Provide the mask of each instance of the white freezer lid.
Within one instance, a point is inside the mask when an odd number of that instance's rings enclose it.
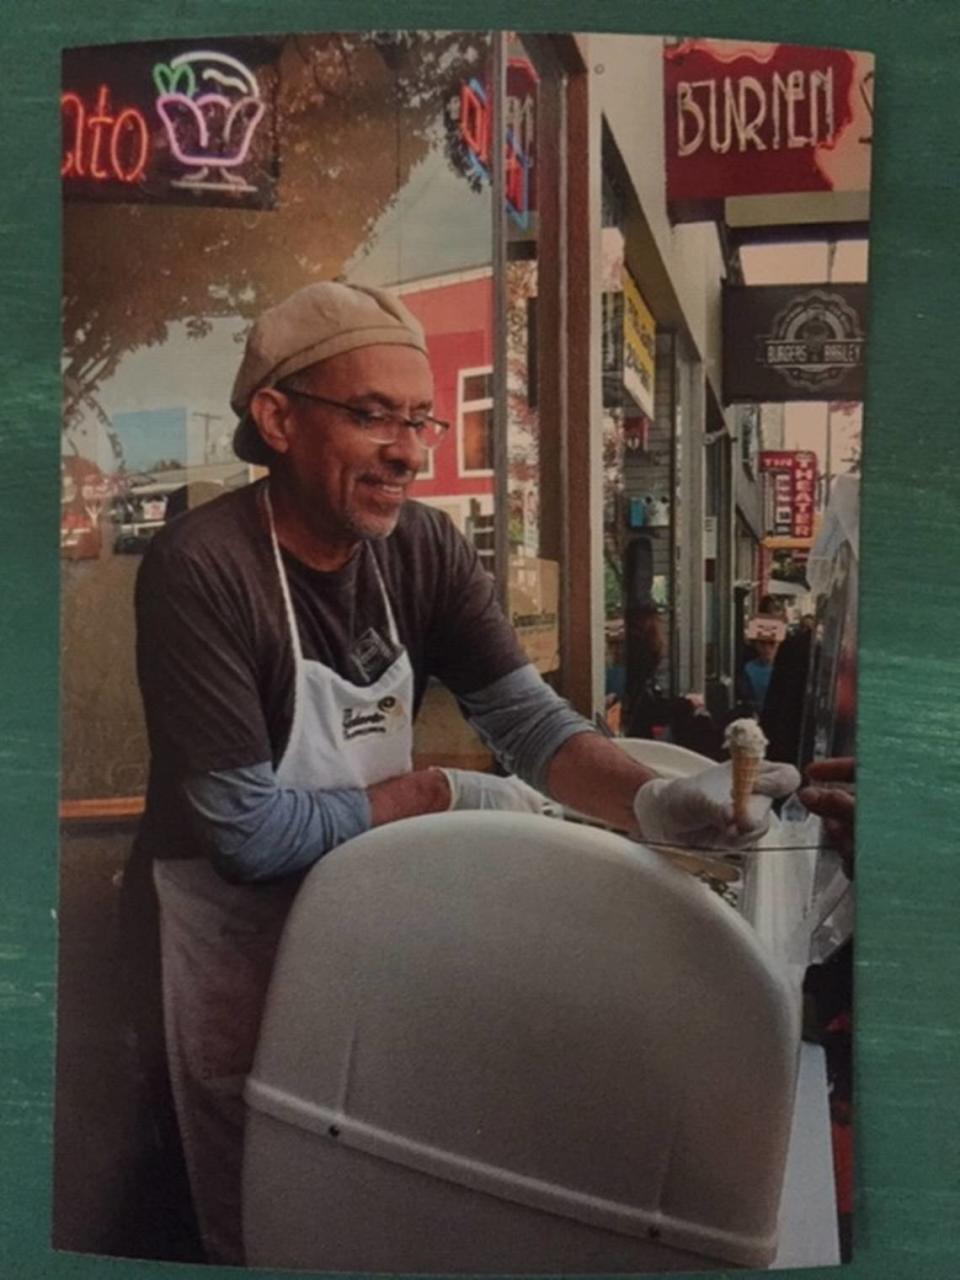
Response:
[[[792,1107],[798,1037],[788,994],[749,926],[711,892],[648,850],[608,832],[531,815],[456,813],[417,818],[373,830],[328,855],[307,877],[295,903],[274,972],[247,1103],[296,1127],[484,1192],[631,1235],[643,1235],[749,1266],[766,1265],[775,1253],[777,1216]]]

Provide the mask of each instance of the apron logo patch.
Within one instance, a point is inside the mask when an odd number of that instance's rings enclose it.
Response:
[[[348,741],[355,738],[371,734],[385,734],[387,730],[386,725],[387,717],[381,710],[375,710],[367,712],[357,711],[351,708],[344,708],[342,727],[344,740]]]
[[[342,715],[342,725],[343,737],[345,741],[372,734],[388,734],[400,729],[406,724],[406,716],[403,703],[395,696],[390,695],[382,697],[373,708],[344,708]]]

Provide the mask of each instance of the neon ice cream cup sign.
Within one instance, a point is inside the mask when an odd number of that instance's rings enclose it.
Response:
[[[173,57],[169,64],[159,63],[153,67],[153,79],[159,94],[156,104],[174,158],[192,172],[171,185],[189,189],[238,192],[257,190],[234,171],[247,161],[255,131],[266,110],[255,76],[242,62],[226,54],[207,50],[196,50]]]

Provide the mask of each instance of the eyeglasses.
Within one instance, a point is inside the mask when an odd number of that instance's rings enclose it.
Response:
[[[391,410],[378,408],[369,410],[327,398],[289,386],[277,385],[275,389],[287,395],[296,396],[339,409],[349,414],[371,442],[384,445],[396,443],[403,428],[411,428],[415,433],[419,443],[429,450],[435,449],[441,442],[449,429],[450,423],[425,414],[410,418]]]

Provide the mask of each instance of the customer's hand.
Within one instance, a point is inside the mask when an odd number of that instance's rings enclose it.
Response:
[[[502,777],[480,772],[441,768],[439,772],[445,776],[450,790],[451,800],[448,809],[460,811],[466,810],[507,811],[542,813],[547,802],[545,797],[516,777]]]
[[[799,791],[799,799],[809,811],[821,817],[826,837],[840,855],[847,875],[853,876],[855,824],[855,759],[851,757],[838,757],[810,763],[805,771],[808,784]]]
[[[656,778],[641,786],[634,799],[634,812],[641,840],[654,845],[667,844],[677,847],[722,853],[752,846],[764,835],[768,827],[772,801],[794,792],[800,783],[800,775],[791,765],[765,761],[761,766],[748,807],[750,824],[745,831],[734,822],[732,800],[732,765],[727,762],[690,776],[671,780]]]

